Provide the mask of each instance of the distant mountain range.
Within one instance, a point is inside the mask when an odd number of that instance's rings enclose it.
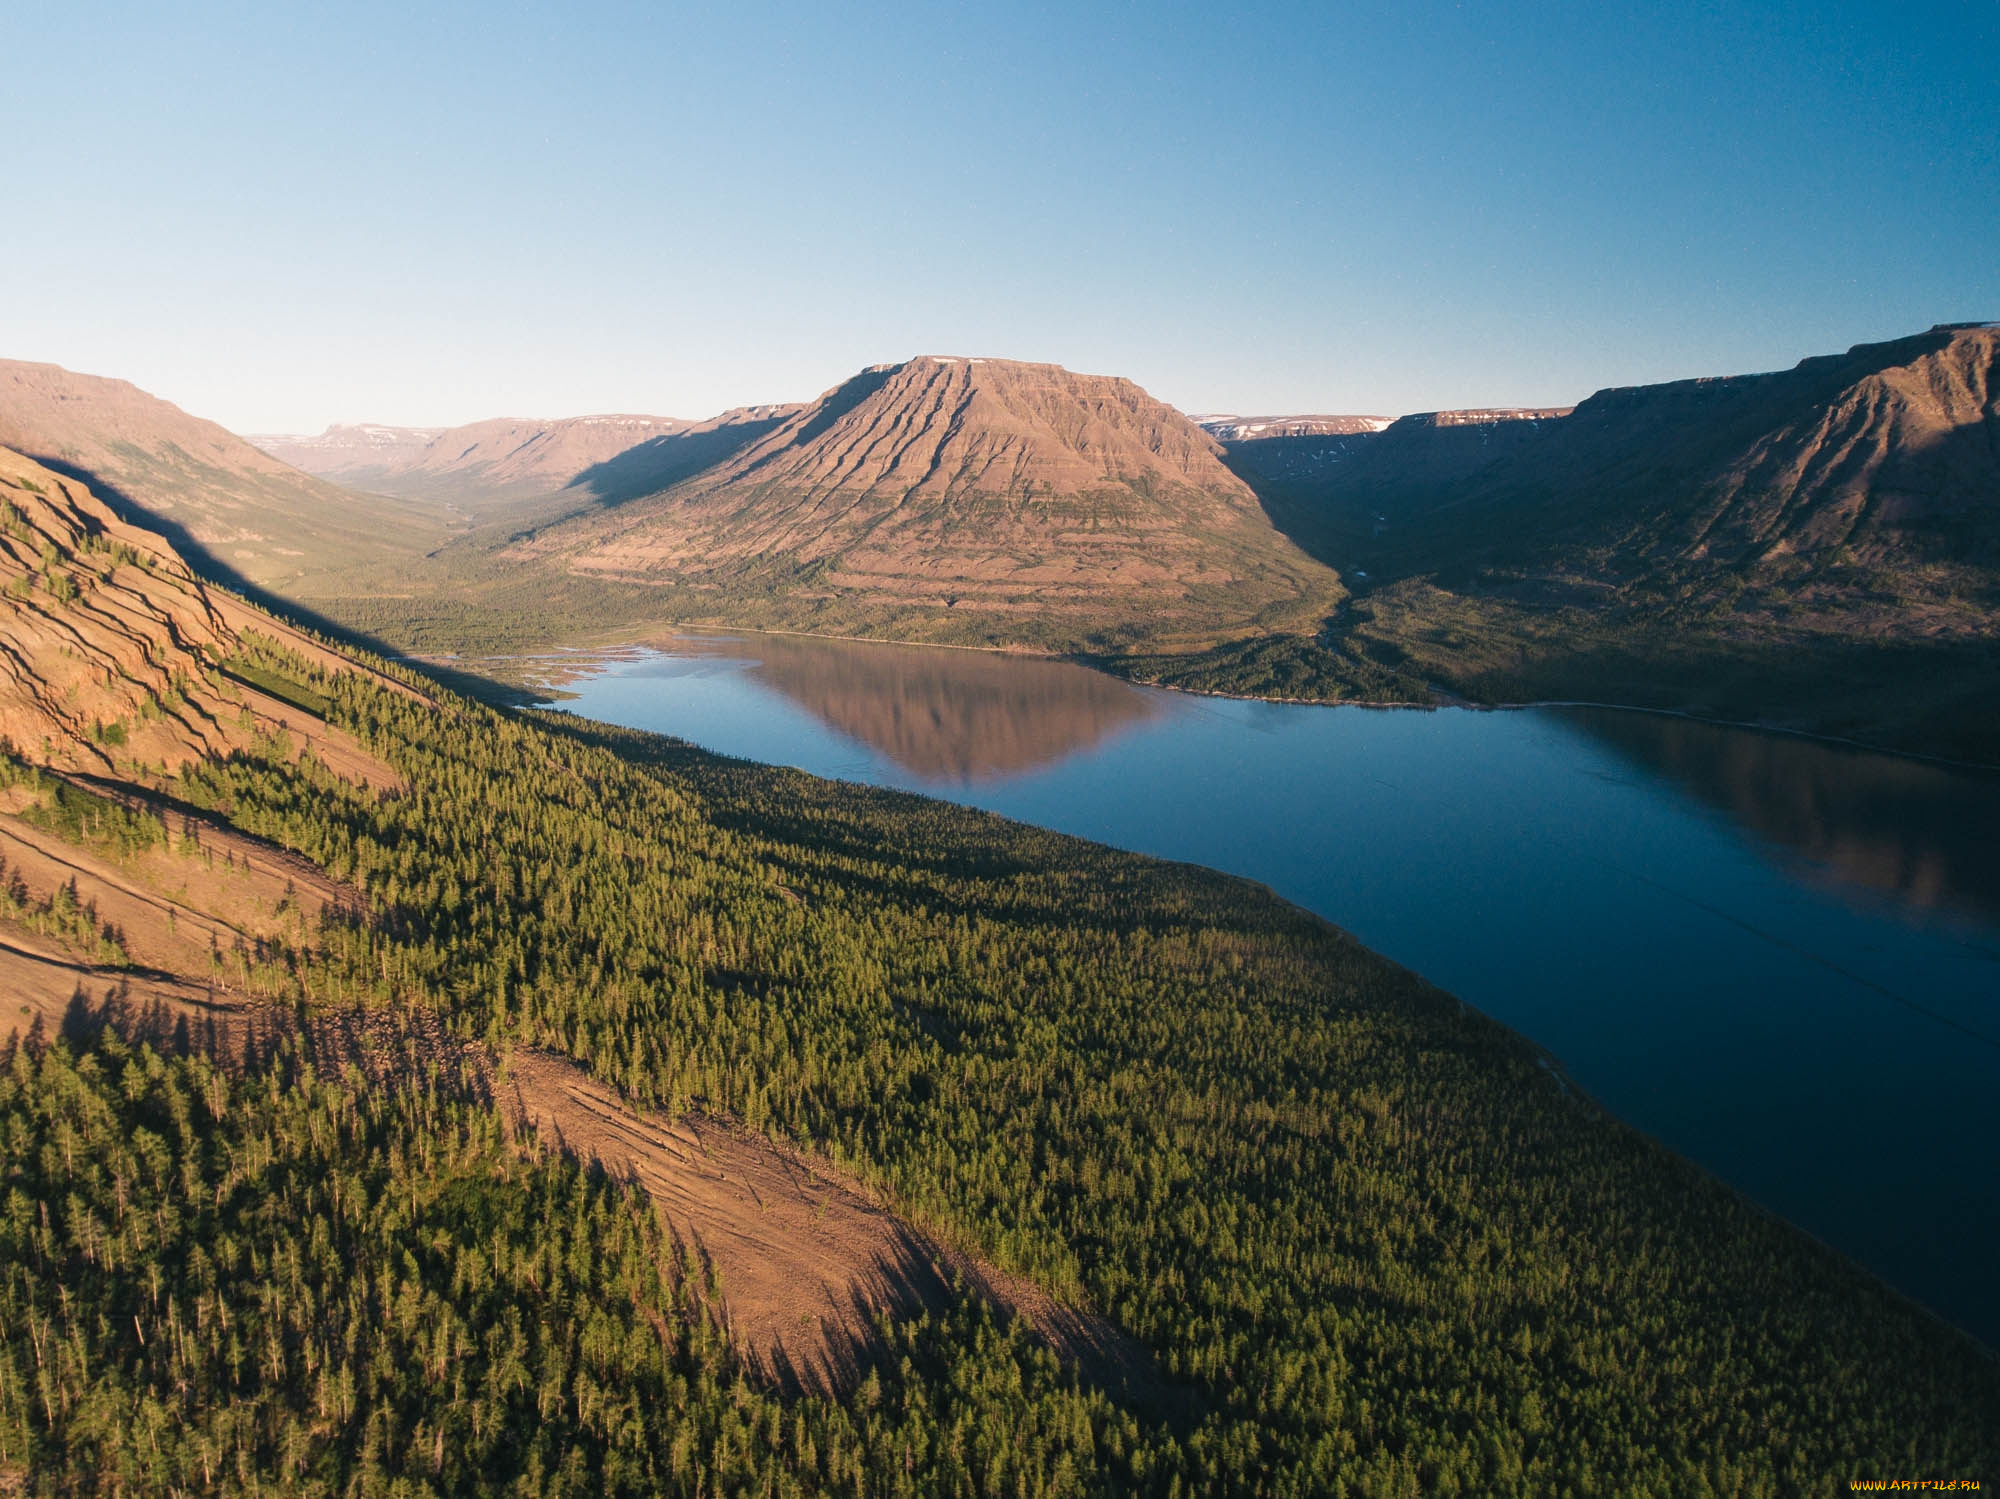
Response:
[[[290,434],[244,434],[244,440],[295,468],[324,477],[339,478],[358,473],[401,472],[421,464],[433,442],[447,431],[468,432],[471,428],[448,429],[387,426],[378,424],[330,425],[320,435]]]
[[[448,429],[362,425],[248,443],[129,386],[44,365],[0,363],[0,443],[74,476],[159,527],[210,573],[289,596],[404,649],[482,651],[694,622],[1084,654],[1142,679],[1256,695],[1428,700],[1435,689],[1487,702],[1579,697],[1753,718],[2000,761],[2000,672],[1992,643],[2000,606],[2000,327],[1968,323],[1805,361],[1792,370],[1600,391],[1574,408],[1480,408],[1407,415],[1184,416],[1125,380],[1006,360],[924,357],[865,370],[811,402],[740,408],[701,422],[636,414],[484,422]]]

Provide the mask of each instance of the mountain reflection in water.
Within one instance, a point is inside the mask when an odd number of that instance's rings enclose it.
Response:
[[[676,654],[753,660],[752,678],[784,695],[830,727],[880,752],[906,771],[925,780],[971,783],[1011,776],[1059,763],[1159,714],[1159,699],[1116,679],[1069,663],[1012,655],[761,634],[749,637],[676,636],[660,645]]]
[[[1722,811],[1749,834],[1794,856],[1802,874],[1826,889],[1857,888],[1887,896],[1911,908],[1954,912],[1990,922],[2000,918],[2000,778],[1795,736],[1753,732],[1669,716],[1607,709],[1563,709],[1560,716],[1653,775],[1665,777]]]

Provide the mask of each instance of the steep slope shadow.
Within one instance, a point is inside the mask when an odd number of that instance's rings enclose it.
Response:
[[[1356,594],[1339,630],[1349,650],[1478,702],[1576,700],[1662,708],[1862,740],[1875,746],[2000,764],[2000,718],[1989,703],[1997,665],[1993,625],[2000,612],[2000,327],[1952,326],[1801,362],[1790,370],[1599,391],[1567,415],[1492,428],[1396,425],[1378,436],[1238,443],[1231,462],[1258,485],[1273,522],[1342,573]]]
[[[1408,417],[1376,437],[1272,440],[1234,444],[1231,463],[1262,488],[1304,544],[1342,549],[1378,582],[1423,574],[1460,587],[1486,568],[1581,572],[1619,583],[1660,573],[1718,575],[1734,567],[1844,563],[1842,549],[1868,563],[1903,561],[1905,540],[1925,534],[1948,536],[1953,561],[1970,545],[1982,562],[1996,549],[1992,498],[2000,481],[2000,426],[1991,403],[1999,335],[1990,329],[1938,329],[1805,361],[1786,371],[1600,390],[1566,416],[1497,425],[1423,425]],[[1312,443],[1323,462],[1300,455]]]
[[[795,438],[796,445],[809,443],[833,428],[836,423],[886,386],[897,370],[897,366],[877,366],[863,371],[839,385],[822,398],[813,417],[801,426]]]
[[[391,660],[411,660],[397,644],[320,611],[310,602],[271,590],[242,573],[191,534],[180,522],[149,508],[101,474],[79,463],[37,459],[40,466],[89,487],[122,522],[159,535],[203,581],[226,589],[261,610],[281,616],[305,630],[334,643]],[[503,706],[528,706],[541,699],[516,683],[489,678],[440,661],[410,661],[452,691]]]
[[[1476,488],[1491,473],[1521,455],[1532,455],[1559,440],[1568,413],[1551,410],[1491,416],[1489,420],[1462,420],[1468,413],[1436,412],[1402,417],[1381,432],[1251,438],[1226,444],[1228,466],[1254,488],[1274,526],[1317,560],[1341,569],[1352,587],[1434,566],[1428,553],[1419,553],[1413,565],[1401,547],[1411,516]]]
[[[797,410],[794,406],[754,407],[741,416],[731,413],[683,431],[656,436],[580,471],[560,493],[563,498],[587,499],[602,507],[610,507],[663,490],[722,462],[771,431]]]

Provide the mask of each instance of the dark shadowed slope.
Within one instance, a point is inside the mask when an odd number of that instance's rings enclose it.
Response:
[[[438,544],[448,531],[442,511],[405,500],[359,494],[297,471],[211,422],[199,419],[120,380],[75,374],[52,365],[0,360],[0,445],[83,480],[106,499],[144,516],[147,526],[169,532],[197,564],[280,593],[310,597],[326,588],[328,578],[356,567],[415,556]]]
[[[1828,603],[1862,583],[1854,568],[1941,569],[1931,581],[1940,591],[2000,564],[2000,328],[1948,329],[1803,362],[1791,371],[1601,391],[1569,413],[1536,413],[1534,420],[1453,423],[1408,417],[1377,437],[1356,439],[1318,476],[1286,465],[1268,440],[1238,443],[1231,456],[1245,471],[1271,477],[1296,507],[1315,507],[1355,554],[1381,571],[1437,573],[1492,566],[1620,584],[1638,580],[1716,588],[1725,572],[1805,586]]]
[[[1588,697],[1760,719],[1970,758],[2000,759],[2000,725],[1989,704],[2000,670],[1991,648],[2000,596],[2000,327],[1950,326],[1770,373],[1601,391],[1566,416],[1446,427],[1400,423],[1378,436],[1259,440],[1233,446],[1232,465],[1256,481],[1279,524],[1359,588],[1348,640],[1357,649],[1479,698]]]

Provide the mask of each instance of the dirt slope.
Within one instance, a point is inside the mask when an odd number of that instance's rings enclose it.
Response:
[[[589,575],[687,590],[718,619],[749,623],[850,621],[862,633],[1072,647],[1139,636],[1195,639],[1312,622],[1338,598],[1338,582],[1273,531],[1248,487],[1221,464],[1218,444],[1186,418],[1125,380],[1074,374],[1055,365],[928,357],[862,372],[712,467],[655,496],[545,532],[519,551]]]
[[[1030,1281],[987,1266],[934,1240],[887,1211],[834,1167],[699,1115],[673,1120],[636,1111],[571,1063],[544,1053],[517,1053],[504,1070],[500,1100],[543,1139],[646,1189],[677,1238],[719,1281],[723,1318],[735,1341],[763,1377],[791,1387],[826,1391],[841,1388],[858,1375],[875,1316],[943,1309],[957,1283],[1012,1314],[1025,1316],[1049,1346],[1101,1384],[1150,1390],[1159,1378],[1149,1353],[1098,1318],[1059,1306]]]
[[[830,1165],[703,1116],[672,1119],[634,1109],[571,1062],[545,1053],[524,1052],[504,1061],[482,1045],[450,1039],[432,1017],[325,1007],[309,1012],[302,1025],[317,1065],[336,1068],[352,1061],[381,1086],[397,1086],[406,1067],[436,1064],[475,1079],[510,1119],[522,1148],[559,1150],[644,1189],[692,1263],[715,1279],[715,1313],[755,1375],[784,1388],[829,1393],[849,1387],[863,1372],[876,1317],[940,1311],[963,1288],[1028,1321],[1039,1338],[1094,1382],[1139,1398],[1160,1398],[1164,1387],[1152,1354],[1101,1319],[1057,1304],[1031,1282],[989,1267],[909,1226]],[[282,1036],[300,1034],[301,1017],[214,980],[92,966],[47,940],[0,924],[0,1044],[35,1031],[47,1036],[109,1024],[130,1037],[201,1051],[233,1064],[252,1063]],[[386,1036],[421,1038],[414,1053]]]
[[[159,536],[126,523],[84,485],[0,449],[0,733],[39,765],[141,780],[282,730],[351,777],[383,788],[398,783],[395,774],[309,712],[221,671],[251,629],[315,664],[345,669],[346,665],[307,636],[199,579]]]

